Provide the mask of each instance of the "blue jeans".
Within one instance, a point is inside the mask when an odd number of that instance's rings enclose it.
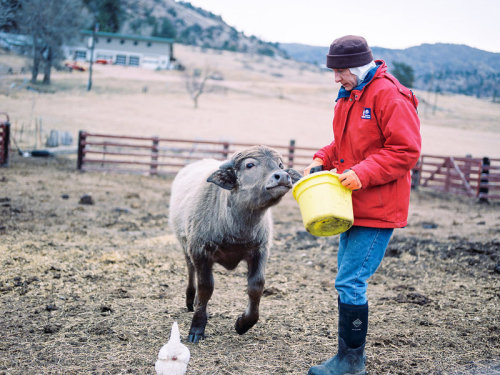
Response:
[[[338,271],[335,284],[341,302],[345,304],[358,305],[362,305],[367,303],[367,281],[375,272],[379,266],[383,258],[390,239],[393,232],[393,228],[375,228],[354,226],[340,235],[340,241],[338,253]]]

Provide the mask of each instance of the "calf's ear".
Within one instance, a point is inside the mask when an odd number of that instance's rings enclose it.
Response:
[[[236,173],[234,169],[234,164],[230,161],[222,164],[219,169],[214,172],[208,177],[207,181],[215,184],[218,186],[227,190],[231,190],[235,188],[237,184],[237,178]]]
[[[291,168],[284,170],[288,173],[291,178],[293,183],[295,183],[298,181],[303,177],[299,172],[292,168]]]

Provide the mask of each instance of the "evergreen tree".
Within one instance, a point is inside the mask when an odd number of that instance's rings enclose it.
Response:
[[[400,81],[400,83],[409,88],[413,87],[415,77],[414,75],[414,71],[412,67],[402,62],[395,62],[395,61],[392,63],[394,67],[392,70],[392,74]]]
[[[99,24],[99,31],[111,32],[115,33],[119,32],[121,26],[122,20],[124,13],[122,6],[121,0],[84,0],[84,2],[90,10],[94,17],[95,22]],[[93,28],[93,25],[90,27]]]
[[[153,32],[153,36],[165,38],[174,38],[177,36],[177,32],[174,25],[172,23],[168,18],[163,18],[162,21],[160,29],[161,30],[157,30],[156,24]]]

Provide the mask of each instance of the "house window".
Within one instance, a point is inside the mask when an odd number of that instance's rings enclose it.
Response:
[[[152,45],[151,41],[150,43],[149,41],[147,44],[147,47],[151,47]]]
[[[86,58],[86,51],[80,50],[76,50],[74,55],[74,59],[77,60],[85,60]]]
[[[111,43],[111,38],[107,38],[107,43]]]
[[[124,44],[125,42],[124,38],[123,40],[122,38],[120,41],[120,44]]]
[[[129,65],[135,66],[139,66],[140,59],[139,56],[130,56],[129,59]]]
[[[137,46],[138,45],[138,41],[134,41],[133,45],[134,43],[134,46]]]
[[[116,64],[121,65],[126,65],[126,55],[116,55]]]

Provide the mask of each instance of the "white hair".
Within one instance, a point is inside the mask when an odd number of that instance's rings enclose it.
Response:
[[[363,81],[367,74],[372,68],[376,66],[375,62],[372,60],[371,62],[365,65],[359,67],[349,68],[349,71],[357,77],[357,83],[358,85]]]

